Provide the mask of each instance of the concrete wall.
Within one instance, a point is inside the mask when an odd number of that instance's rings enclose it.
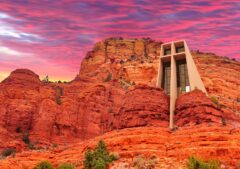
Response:
[[[172,128],[174,127],[174,119],[175,103],[178,96],[177,95],[177,75],[176,60],[181,59],[186,59],[186,62],[188,70],[188,74],[190,86],[190,91],[195,89],[199,89],[203,91],[203,92],[207,94],[206,90],[200,76],[189,49],[185,41],[183,39],[182,41],[178,41],[167,43],[161,45],[161,49],[160,56],[158,74],[157,82],[156,87],[161,87],[162,80],[163,74],[163,62],[167,61],[171,61],[171,72],[170,93],[170,114],[169,127]],[[184,51],[180,53],[176,53],[175,46],[179,46],[183,45],[185,49]],[[164,49],[171,47],[171,53],[172,54],[164,56]]]

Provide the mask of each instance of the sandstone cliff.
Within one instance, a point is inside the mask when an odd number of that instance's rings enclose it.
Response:
[[[43,153],[32,151],[17,153],[17,158],[1,161],[0,168],[16,165],[16,167],[32,166],[40,160],[45,158],[50,159],[56,164],[62,161],[68,161],[81,164],[82,157],[86,147],[96,143],[92,138],[105,139],[110,146],[110,150],[118,152],[122,156],[126,163],[130,163],[132,157],[142,152],[147,156],[152,153],[157,154],[161,160],[162,165],[170,167],[175,165],[184,166],[184,160],[193,153],[206,157],[218,157],[219,151],[227,164],[231,166],[240,158],[237,154],[238,148],[238,134],[234,134],[239,125],[240,97],[240,63],[230,59],[200,52],[193,52],[193,56],[209,95],[208,97],[197,90],[183,95],[177,100],[175,116],[177,134],[173,133],[167,129],[169,117],[169,99],[162,89],[155,88],[158,66],[159,53],[161,42],[157,42],[150,39],[132,39],[110,38],[96,44],[82,62],[79,74],[71,83],[49,83],[40,81],[38,75],[28,69],[18,69],[12,72],[10,76],[0,83],[0,150],[11,147],[16,148],[18,152],[29,149],[29,145],[23,142],[25,136],[29,136],[31,144],[34,145],[34,149],[41,149]],[[53,144],[58,145],[60,149],[49,151]],[[218,101],[217,105],[210,100],[213,95]],[[199,132],[199,135],[189,136],[190,132]],[[212,133],[214,138],[208,136],[207,131]],[[172,138],[172,142],[168,142],[168,138]],[[225,132],[224,138],[219,137]],[[235,155],[235,161],[230,160]],[[195,146],[190,150],[189,145]],[[111,137],[116,138],[111,142]],[[204,151],[199,152],[204,146]],[[175,141],[181,139],[181,143]],[[75,156],[70,160],[69,156]],[[220,145],[224,147],[222,151]]]

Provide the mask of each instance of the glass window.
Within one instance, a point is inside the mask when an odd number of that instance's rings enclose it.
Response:
[[[185,51],[184,48],[184,46],[179,46],[177,47],[176,48],[176,53],[180,53]]]
[[[189,84],[188,72],[187,68],[186,59],[182,60],[178,60],[176,63],[177,67],[177,84],[178,92],[178,96],[182,94],[190,91]]]
[[[163,70],[162,83],[162,87],[169,96],[170,93],[170,88],[171,72],[171,66],[170,62],[166,62],[164,63],[163,64]]]

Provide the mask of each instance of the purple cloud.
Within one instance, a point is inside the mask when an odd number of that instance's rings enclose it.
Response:
[[[0,45],[4,47],[0,55],[0,73],[10,71],[19,67],[28,67],[42,76],[48,74],[53,77],[70,80],[77,74],[81,60],[97,41],[113,36],[120,36],[133,38],[142,37],[150,37],[157,40],[164,41],[170,41],[178,39],[186,39],[192,49],[198,49],[208,52],[213,52],[219,55],[240,59],[239,49],[240,43],[240,2],[236,0],[223,1],[225,0],[214,1],[208,0],[200,0],[192,2],[187,0],[172,0],[168,1],[146,0],[127,0],[119,1],[87,0],[31,1],[33,0],[20,1],[18,0],[2,0],[0,3]],[[60,72],[55,70],[59,68]]]

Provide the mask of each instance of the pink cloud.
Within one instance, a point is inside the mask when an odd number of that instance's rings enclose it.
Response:
[[[240,41],[239,33],[240,21],[240,3],[235,0],[223,1],[225,0],[214,1],[208,0],[190,1],[186,0],[178,1],[174,0],[166,1],[157,1],[153,0],[136,2],[127,0],[120,1],[86,0],[80,1],[75,0],[43,1],[30,1],[26,2],[5,0],[0,2],[0,12],[12,17],[10,18],[0,19],[0,40],[3,45],[13,50],[23,53],[29,53],[33,54],[27,60],[23,60],[16,63],[16,59],[6,60],[4,55],[0,55],[0,71],[10,71],[19,67],[26,67],[32,69],[41,75],[45,75],[48,72],[52,77],[56,77],[68,79],[72,78],[77,74],[82,59],[87,51],[98,41],[111,36],[120,36],[133,38],[138,37],[150,37],[157,40],[164,41],[170,41],[178,39],[186,39],[192,49],[197,49],[235,58],[240,59],[239,51]],[[12,33],[18,33],[19,37],[11,36],[11,32],[7,35],[1,34],[1,25],[6,25],[12,28]],[[57,71],[52,67],[59,68],[64,71]],[[43,67],[46,72],[41,71]]]

